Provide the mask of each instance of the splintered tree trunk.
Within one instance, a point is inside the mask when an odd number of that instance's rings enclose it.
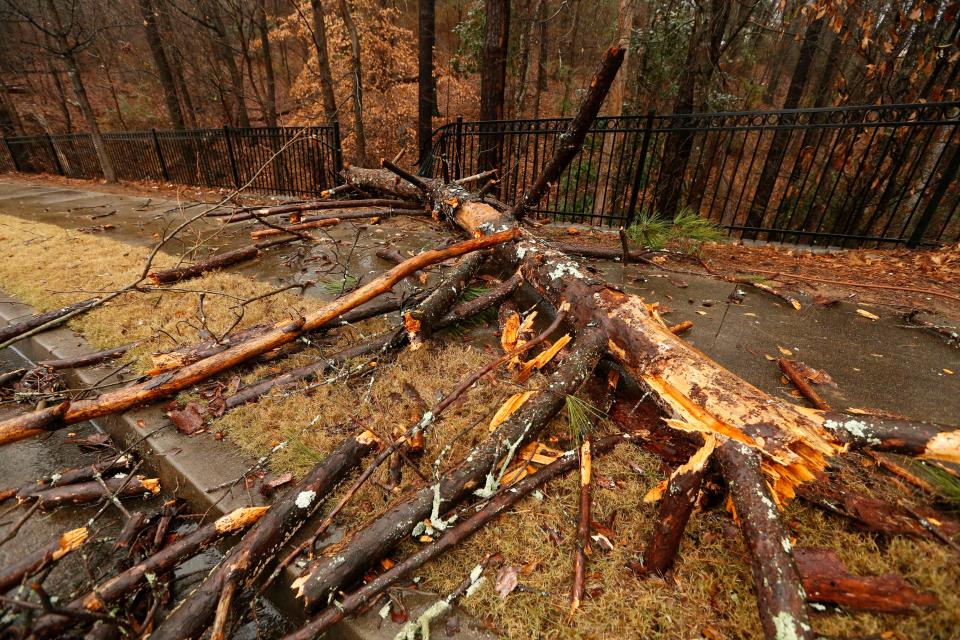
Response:
[[[369,283],[325,305],[301,320],[279,322],[267,332],[233,346],[211,357],[180,369],[162,374],[145,382],[107,393],[95,398],[60,405],[51,414],[49,409],[24,414],[0,422],[0,446],[50,430],[143,405],[189,387],[227,369],[293,341],[305,332],[316,330],[344,313],[389,290],[413,272],[435,263],[496,245],[516,238],[518,234],[516,228],[504,233],[462,242],[442,249],[426,251],[396,267]]]

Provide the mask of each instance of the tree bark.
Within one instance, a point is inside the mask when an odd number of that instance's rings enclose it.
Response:
[[[30,330],[41,326],[51,321],[61,317],[69,313],[92,306],[96,301],[96,299],[88,299],[65,306],[58,309],[34,315],[24,318],[0,328],[0,343],[4,343]]]
[[[437,108],[436,101],[436,87],[433,75],[434,68],[433,57],[433,52],[435,44],[435,0],[418,0],[418,114],[417,125],[418,157],[423,160],[430,151],[432,140],[432,120],[434,112]]]
[[[502,120],[504,116],[504,108],[507,62],[509,42],[510,0],[485,0],[485,26],[481,66],[480,105],[480,121]],[[501,156],[502,136],[497,133],[488,133],[481,136],[481,147],[478,162],[479,171],[498,169]]]
[[[0,570],[0,594],[4,593],[16,586],[25,578],[34,574],[42,568],[77,549],[85,543],[89,535],[89,531],[83,526],[66,532],[53,542],[46,546],[32,553],[26,554],[23,558]]]
[[[367,143],[364,130],[363,119],[363,91],[361,53],[358,31],[346,0],[339,0],[339,8],[341,17],[344,22],[350,39],[351,49],[351,80],[353,88],[352,100],[354,113],[354,130],[356,145],[356,158],[359,164],[364,165],[369,164],[367,160]]]
[[[256,9],[256,16],[261,45],[261,52],[263,59],[265,82],[265,99],[266,107],[264,117],[265,122],[268,127],[277,127],[277,109],[276,84],[266,10],[266,0],[259,0]]]
[[[156,14],[153,4],[153,0],[137,0],[143,21],[143,25],[147,41],[158,75],[163,92],[165,104],[173,129],[182,130],[186,127],[180,105],[170,65],[163,47],[162,39],[157,25]]]
[[[338,112],[331,69],[329,59],[324,12],[322,0],[310,0],[313,21],[313,40],[317,55],[320,87],[326,120],[329,125],[338,121]]]
[[[538,0],[536,15],[538,40],[538,46],[537,65],[532,116],[535,120],[540,117],[542,98],[547,89],[547,61],[549,54],[549,36],[547,9],[547,0]]]

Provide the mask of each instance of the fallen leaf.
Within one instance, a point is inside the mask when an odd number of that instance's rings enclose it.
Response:
[[[947,368],[943,368],[942,371],[947,375],[954,375],[955,373],[954,371]]]
[[[788,357],[793,355],[793,352],[789,349],[786,348],[779,345],[777,345],[777,347],[781,354]]]
[[[860,308],[859,307],[856,311],[857,314],[861,316],[869,319],[875,321],[880,319],[880,317],[870,312]]]
[[[190,402],[182,409],[177,409],[167,412],[168,417],[180,432],[186,435],[191,435],[195,433],[203,427],[203,417],[196,403]]]
[[[513,565],[502,567],[498,572],[495,581],[495,590],[501,599],[505,599],[519,584],[519,569]]]

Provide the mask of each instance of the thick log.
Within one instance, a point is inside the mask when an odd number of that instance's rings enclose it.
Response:
[[[100,612],[108,611],[113,603],[143,587],[148,581],[148,576],[162,576],[185,559],[191,557],[220,538],[250,527],[265,514],[269,507],[248,507],[238,509],[179,538],[162,550],[141,562],[95,586],[89,593],[72,601],[66,608]],[[53,637],[67,629],[74,620],[65,616],[49,615],[38,620],[33,629],[34,636],[38,638]]]
[[[285,214],[300,213],[307,211],[322,210],[353,209],[363,207],[395,207],[399,208],[408,207],[412,204],[408,200],[386,199],[366,199],[364,200],[349,200],[335,201],[327,200],[257,208],[241,213],[234,214],[220,219],[226,223],[244,221],[261,217]]]
[[[38,366],[56,370],[82,367],[95,365],[120,356],[139,344],[139,342],[135,342],[119,346],[114,348],[70,358],[46,360],[38,362]]]
[[[496,490],[514,452],[536,436],[545,425],[564,405],[566,395],[575,393],[594,369],[605,346],[605,339],[597,331],[586,330],[574,340],[570,353],[550,379],[549,385],[537,392],[487,439],[472,449],[464,461],[447,473],[435,484],[421,489],[352,535],[346,545],[335,554],[319,558],[304,571],[293,586],[307,610],[314,610],[327,604],[327,598],[360,574],[370,564],[393,548],[414,531],[417,525],[429,517],[432,530],[442,531],[450,525],[443,520],[443,514],[472,493],[480,497],[489,497]]]
[[[792,545],[779,516],[777,508],[761,472],[759,453],[747,446],[729,439],[716,450],[722,473],[729,489],[746,547],[749,553],[762,626],[767,639],[811,640],[814,636],[807,612],[806,597],[792,552]]]
[[[57,430],[65,426],[64,417],[70,406],[70,402],[66,401],[57,405],[36,411],[27,413],[21,416],[0,423],[0,446],[26,438]]]
[[[443,285],[436,288],[421,305],[405,313],[403,321],[412,350],[419,349],[424,340],[435,328],[436,323],[456,301],[475,276],[486,257],[478,253],[474,253],[461,258],[451,272],[445,275]]]
[[[71,313],[91,307],[97,303],[99,299],[91,298],[50,311],[26,317],[0,328],[0,343],[5,343],[22,334]]]
[[[87,540],[89,533],[85,526],[65,532],[54,542],[32,553],[28,553],[25,557],[0,570],[0,594],[4,593],[19,584],[25,577],[29,577],[50,563],[55,562],[64,556],[80,547]]]
[[[260,250],[256,245],[250,245],[216,255],[204,261],[195,263],[191,265],[160,271],[151,272],[148,277],[154,285],[172,284],[197,277],[203,274],[255,258],[259,256]]]
[[[563,172],[581,149],[586,135],[600,109],[626,54],[626,49],[620,46],[611,46],[604,54],[578,111],[565,132],[558,137],[559,145],[550,161],[539,175],[534,183],[524,194],[513,210],[514,217],[518,220],[523,219],[529,209],[537,204],[552,184],[556,183]]]
[[[838,605],[850,610],[897,614],[913,613],[938,606],[938,600],[933,594],[923,593],[913,589],[900,575],[888,573],[877,576],[858,576],[850,573],[832,550],[821,548],[807,548],[799,547],[794,552],[808,601]]]
[[[604,247],[561,243],[557,245],[557,249],[565,253],[582,257],[618,261],[623,261],[624,253],[622,249],[620,250]],[[631,250],[628,255],[630,260],[640,262],[645,261],[649,253],[645,251],[641,251]]]
[[[421,548],[409,557],[373,579],[332,606],[327,607],[322,613],[295,632],[285,637],[284,640],[306,640],[316,638],[332,625],[361,610],[383,592],[427,563],[460,544],[468,537],[512,507],[536,489],[578,467],[578,457],[575,451],[570,451],[553,462],[513,485],[507,490],[500,491],[481,509],[459,521],[434,543]],[[630,439],[630,435],[622,434],[598,440],[594,446],[594,453],[598,455],[606,453],[618,444]]]
[[[250,585],[268,565],[277,552],[322,505],[326,497],[352,468],[357,466],[365,455],[378,445],[377,439],[367,431],[355,437],[349,438],[317,465],[298,483],[277,500],[266,515],[256,523],[228,553],[222,562],[181,603],[151,635],[151,640],[177,640],[198,636],[211,622],[221,596],[225,589],[243,588]]]
[[[417,187],[409,183],[399,176],[386,170],[368,169],[357,167],[350,167],[342,173],[346,183],[363,191],[379,193],[403,198],[407,201],[419,201],[423,200],[423,195]]]
[[[190,387],[234,366],[293,341],[306,332],[314,331],[348,311],[387,291],[410,274],[432,264],[497,245],[517,237],[516,229],[501,234],[468,240],[442,249],[426,251],[395,267],[369,283],[328,303],[301,320],[278,322],[269,332],[234,346],[220,353],[177,370],[165,373],[144,382],[107,393],[95,398],[74,402],[56,420],[50,419],[43,424],[45,428],[77,423],[140,406]],[[44,430],[36,425],[37,411],[0,422],[0,445],[30,437]]]
[[[22,497],[24,500],[37,501],[42,509],[47,510],[66,505],[90,504],[115,494],[120,498],[141,496],[148,493],[159,494],[160,487],[158,479],[152,479],[136,476],[128,480],[126,476],[103,479],[103,485],[95,481],[91,481],[55,487],[30,493]]]
[[[956,427],[893,419],[868,415],[852,415],[835,412],[823,412],[818,415],[824,428],[830,432],[838,441],[852,448],[869,448],[876,451],[884,451],[916,457],[942,460],[960,463],[960,430]]]

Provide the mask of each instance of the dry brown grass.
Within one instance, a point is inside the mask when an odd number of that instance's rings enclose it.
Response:
[[[525,587],[500,600],[489,581],[462,605],[505,638],[761,638],[749,567],[736,527],[721,509],[695,514],[685,534],[673,582],[637,578],[623,566],[643,549],[656,510],[641,498],[663,475],[659,460],[627,444],[595,463],[596,473],[616,482],[617,489],[594,487],[594,519],[604,522],[615,514],[616,548],[609,555],[594,551],[588,564],[588,597],[573,620],[566,614],[577,498],[575,474],[544,489],[543,501],[530,498],[453,552],[422,569],[423,589],[444,594],[455,586],[486,553],[499,550],[507,564],[522,568],[521,584]],[[260,456],[282,440],[290,444],[271,459],[273,471],[303,473],[343,438],[365,428],[384,435],[410,424],[412,403],[402,389],[408,381],[429,404],[495,355],[457,339],[432,341],[421,350],[385,359],[363,376],[274,393],[215,420],[210,429],[223,431],[246,452]],[[914,638],[952,638],[960,626],[960,564],[946,547],[929,541],[878,536],[852,531],[846,523],[797,501],[784,514],[800,545],[834,548],[853,573],[900,572],[915,588],[935,592],[942,602],[938,609],[908,617],[830,612],[814,617],[817,632],[845,637],[893,631]],[[147,251],[110,240],[0,215],[0,288],[43,310],[89,296],[79,290],[111,289],[131,281],[138,272]],[[97,347],[105,348],[143,337],[156,336],[136,353],[141,364],[149,351],[173,346],[164,332],[185,343],[196,339],[198,294],[131,294],[70,324]],[[499,371],[472,390],[428,435],[428,451],[418,466],[425,474],[441,447],[457,434],[466,431],[453,448],[450,464],[486,435],[486,423],[494,409],[517,388]],[[323,345],[242,373],[246,382],[309,362],[384,328],[384,321],[372,321],[332,333]],[[339,519],[339,526],[355,528],[421,482],[407,470],[400,492],[388,495],[376,482],[367,484]],[[182,289],[218,291],[242,298],[268,290],[269,286],[234,274],[218,273],[183,284]],[[249,306],[241,327],[303,311],[317,303],[287,294]],[[867,476],[852,463],[842,469],[845,484],[900,499],[904,492]],[[232,320],[231,299],[208,294],[205,309],[209,325],[219,330]],[[542,438],[563,441],[570,430],[562,413],[548,428]],[[525,386],[537,387],[544,379],[535,375]],[[160,255],[158,265],[170,264],[174,258]],[[415,543],[409,541],[396,555],[411,551]],[[551,539],[550,528],[560,534],[559,545]],[[374,477],[383,482],[385,468]]]

